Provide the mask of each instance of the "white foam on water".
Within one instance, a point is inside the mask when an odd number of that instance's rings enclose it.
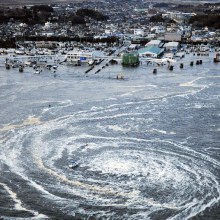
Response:
[[[94,106],[89,110],[94,111],[99,110],[104,108],[101,107]]]
[[[155,101],[155,99],[138,102],[129,102],[109,105],[105,107],[98,107],[94,106],[87,110],[75,112],[44,123],[26,123],[22,126],[16,127],[19,131],[11,138],[6,140],[6,145],[0,156],[8,166],[47,198],[53,201],[63,203],[63,207],[71,204],[74,200],[61,198],[52,194],[48,188],[48,183],[38,180],[35,175],[32,180],[27,176],[29,171],[34,173],[41,172],[51,179],[51,187],[55,189],[81,198],[85,204],[104,206],[112,206],[120,208],[139,209],[137,216],[143,216],[147,218],[152,213],[158,210],[170,209],[179,212],[170,219],[186,219],[197,214],[206,208],[212,206],[218,202],[220,197],[219,183],[210,168],[220,167],[219,162],[208,155],[198,152],[186,146],[167,139],[156,139],[147,140],[138,136],[127,136],[117,135],[117,133],[141,130],[136,124],[128,126],[127,118],[135,121],[140,120],[144,121],[142,112],[135,111],[126,113],[120,112],[120,108],[135,107],[139,104]],[[57,168],[55,162],[62,158],[65,151],[67,159],[78,153],[83,156],[81,168],[92,173],[85,181],[80,169],[71,173],[62,168]],[[176,97],[185,97],[191,94],[195,94],[206,87],[200,86],[199,90],[165,95],[164,99]],[[60,135],[48,140],[44,137],[50,136],[50,133],[57,129],[69,130],[70,136]],[[146,132],[156,132],[160,134],[174,134],[176,132],[150,128]],[[142,187],[152,191],[142,195]],[[77,199],[72,207],[78,212],[76,203],[81,203]],[[25,140],[32,140],[28,147],[23,144]],[[22,161],[24,152],[30,157]],[[104,134],[97,135],[96,129],[101,130]],[[160,198],[156,196],[156,189],[161,193]],[[108,130],[114,131],[114,135],[109,134]],[[186,85],[193,85],[195,80]],[[205,193],[208,187],[210,194]],[[114,115],[106,115],[112,111]],[[91,125],[96,125],[90,131]],[[106,179],[98,177],[104,175]],[[114,125],[115,119],[119,122]],[[87,142],[85,147],[80,147]],[[133,218],[128,215],[128,219]],[[16,148],[13,147],[16,142]]]
[[[134,92],[127,92],[129,93],[124,93],[118,96],[122,97],[131,96],[132,96]]]
[[[120,126],[116,125],[108,125],[108,128],[114,131],[116,131],[127,132],[131,130],[131,128],[124,128]]]
[[[158,87],[156,85],[150,84],[145,84],[147,85],[133,86],[118,86],[118,88],[139,88],[152,87]]]
[[[147,129],[147,132],[157,132],[163,134],[172,134],[170,135],[175,134],[176,134],[176,133],[172,131],[168,132],[164,130],[156,129],[152,129],[148,131]]]
[[[0,129],[0,131],[8,131],[18,128],[25,127],[23,126],[37,125],[41,123],[40,119],[38,118],[33,116],[29,116],[28,118],[24,120],[21,124],[8,124],[4,126],[2,126],[4,127]]]
[[[195,82],[201,79],[208,78],[206,77],[199,77],[191,81],[184,83],[179,84],[179,86],[184,87],[200,87],[204,85],[199,85],[195,84]]]
[[[30,211],[28,210],[22,206],[22,202],[17,198],[17,194],[10,189],[6,184],[2,183],[0,183],[8,193],[15,203],[15,209],[17,210],[26,211]]]
[[[110,98],[105,99],[111,101],[117,100],[117,98],[110,97]]]
[[[108,132],[106,130],[106,126],[102,126],[101,123],[99,123],[96,125],[96,129],[97,128],[104,132]]]
[[[40,214],[36,211],[28,209],[25,208],[21,201],[21,200],[18,199],[17,194],[10,189],[6,184],[2,183],[0,183],[0,185],[4,186],[3,187],[8,193],[15,203],[14,208],[19,211],[24,211],[29,212],[35,216],[35,218],[47,218],[47,216],[42,214]]]

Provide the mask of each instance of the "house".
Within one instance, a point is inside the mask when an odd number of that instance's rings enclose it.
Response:
[[[153,45],[149,45],[151,46],[148,46],[144,48],[138,50],[138,53],[140,57],[149,57],[156,58],[160,56],[164,51],[164,49]]]

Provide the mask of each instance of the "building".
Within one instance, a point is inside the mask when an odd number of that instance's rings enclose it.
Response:
[[[165,27],[163,26],[153,26],[150,30],[151,32],[155,32],[157,34],[165,33]]]
[[[156,34],[148,34],[147,37],[148,39],[152,39],[156,37]]]
[[[73,62],[78,63],[76,62],[84,63],[88,63],[88,62],[93,60],[94,59],[94,55],[93,52],[76,51],[75,51],[72,51],[68,53],[67,56],[67,62],[70,63],[75,63]]]
[[[166,34],[165,32],[164,40],[167,41],[175,41],[180,42],[182,38],[182,34],[180,33],[174,32],[170,33],[172,32],[167,32]]]
[[[140,36],[144,36],[144,34],[145,34],[143,29],[134,29],[134,35]]]
[[[146,46],[154,46],[159,47],[163,46],[163,43],[159,40],[152,40],[145,45]]]
[[[44,26],[45,29],[50,29],[51,28],[51,24],[53,23],[47,22],[46,22]]]
[[[146,47],[138,50],[138,53],[140,57],[147,57],[158,58],[164,51],[164,49],[162,48],[160,48],[156,46],[151,45],[151,46]]]
[[[179,42],[169,42],[165,44],[164,47],[166,51],[170,51],[175,52],[177,51],[180,45]]]
[[[67,53],[67,62],[70,63],[87,63],[89,64],[95,61],[95,60],[100,58],[103,57],[103,53],[102,53],[99,51],[88,51],[78,50],[74,50]]]
[[[134,52],[133,53],[129,53],[123,54],[122,61],[122,65],[129,66],[135,66],[139,65],[139,54]]]
[[[176,20],[182,20],[189,19],[191,17],[196,15],[195,13],[191,13],[177,12],[165,12],[167,13],[163,13],[162,16],[164,18],[168,18]]]
[[[57,42],[53,41],[55,42],[51,41],[36,41],[35,44],[36,48],[56,48],[57,46]]]

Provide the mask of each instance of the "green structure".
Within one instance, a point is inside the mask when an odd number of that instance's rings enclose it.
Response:
[[[138,66],[139,64],[139,54],[137,53],[127,53],[123,55],[122,61],[122,65],[127,66]]]

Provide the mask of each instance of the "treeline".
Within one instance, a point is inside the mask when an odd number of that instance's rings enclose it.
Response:
[[[0,40],[0,48],[15,48],[16,46],[16,42],[14,38],[10,38],[12,39],[2,40]]]
[[[31,10],[36,11],[52,12],[54,11],[52,7],[48,5],[34,5],[36,6],[32,6],[31,9]],[[24,8],[26,8],[25,6]]]
[[[5,9],[1,9],[0,12],[0,24],[2,23],[6,23],[10,21],[17,21],[29,24],[42,24],[48,20],[51,16],[53,11],[53,9],[51,6],[45,5],[36,5],[38,6],[34,6],[29,9],[28,9],[25,7],[21,8]]]
[[[84,24],[86,23],[85,19],[86,17],[91,18],[98,21],[103,21],[108,19],[108,16],[103,15],[101,12],[91,9],[81,9],[77,10],[76,14],[71,16],[69,19],[72,23],[74,25],[80,24]]]
[[[154,23],[159,22],[165,22],[165,20],[162,16],[162,14],[157,14],[159,15],[155,15],[150,18],[150,22],[156,22]]]
[[[218,13],[220,12],[219,5],[220,7],[220,3],[205,3],[207,4],[194,5],[190,4],[186,5],[187,4],[180,4],[176,5],[171,9],[175,10],[188,13],[198,13],[211,14],[209,13],[213,14]]]
[[[70,15],[62,14],[58,16],[58,19],[54,19],[53,9],[51,6],[45,5],[35,5],[37,6],[32,6],[29,10],[25,7],[21,8],[5,9],[0,9],[0,24],[2,23],[6,23],[10,21],[17,21],[28,24],[29,25],[39,24],[43,24],[47,21],[49,20],[53,22],[65,22],[70,21],[74,25],[81,24],[85,24],[86,22],[85,18],[87,17],[95,20],[102,21],[106,20],[109,18],[108,17],[102,14],[102,13],[92,9],[79,9],[74,15],[74,13]]]
[[[164,18],[163,19],[162,14],[159,14],[152,16],[149,21],[155,23],[160,22],[173,23],[177,23],[172,19],[168,18]]]
[[[113,43],[118,41],[118,38],[113,36],[106,38],[93,38],[93,36],[83,37],[76,36],[74,37],[55,36],[50,37],[40,36],[33,36],[29,37],[25,37],[25,40],[28,41],[51,41],[68,42],[72,41],[81,42],[99,43]],[[16,40],[18,41],[22,41],[22,37],[21,39],[17,38]]]
[[[79,9],[76,13],[77,16],[84,17],[86,16],[99,21],[103,21],[108,19],[108,16],[103,15],[101,12],[91,9]]]
[[[197,15],[190,18],[189,23],[193,25],[193,26],[200,27],[206,27],[206,26],[210,28],[220,29],[220,14],[204,14],[200,15]]]
[[[85,17],[83,17],[76,15],[72,15],[69,19],[70,22],[71,20],[72,24],[72,25],[85,24],[86,22],[84,18]]]
[[[220,3],[205,3],[204,6],[208,7],[206,6],[211,7],[209,6],[219,7],[220,5]]]
[[[171,6],[171,4],[169,3],[157,3],[153,5],[154,7],[159,8],[167,8]]]
[[[33,42],[40,41],[45,41],[64,42],[69,42],[73,41],[78,42],[100,43],[104,43],[111,44],[117,42],[118,42],[118,38],[116,37],[100,38],[102,39],[97,38],[95,39],[92,37],[81,37],[77,36],[73,37],[55,37],[57,36],[51,37],[47,37],[43,36],[39,37],[40,36],[34,37],[36,36],[33,36],[29,37],[25,37],[25,40],[28,41],[35,41]],[[2,40],[0,38],[0,48],[15,48],[16,46],[16,41],[21,41],[24,39],[14,38],[8,38],[10,39]]]

